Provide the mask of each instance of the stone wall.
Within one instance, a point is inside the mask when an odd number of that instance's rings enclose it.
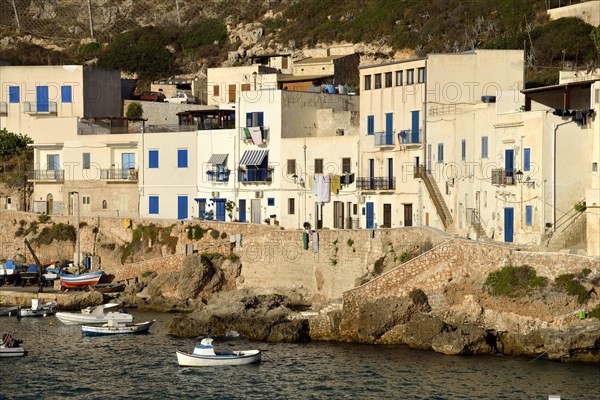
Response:
[[[376,261],[390,251],[399,256],[405,252],[419,254],[430,249],[448,239],[446,235],[434,229],[413,227],[409,228],[369,230],[324,230],[319,232],[319,248],[316,254],[313,249],[314,244],[312,234],[307,251],[303,247],[303,231],[270,231],[244,238],[242,244],[242,288],[258,287],[263,288],[272,288],[279,287],[301,289],[317,303],[340,298],[344,292],[355,287],[358,279],[367,273],[371,272]]]
[[[136,263],[122,265],[109,267],[102,267],[105,274],[114,276],[113,281],[118,281],[140,277],[145,272],[150,272],[163,273],[179,271],[186,256],[182,254],[175,255],[148,260]]]

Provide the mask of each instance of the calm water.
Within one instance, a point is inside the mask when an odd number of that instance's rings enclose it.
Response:
[[[236,340],[217,343],[220,348],[243,349],[259,348],[264,350],[262,364],[251,366],[195,369],[177,367],[175,348],[190,351],[196,343],[196,339],[177,339],[166,335],[166,325],[173,316],[136,313],[136,322],[157,318],[149,335],[112,337],[82,337],[78,327],[65,326],[54,317],[35,319],[0,318],[0,332],[9,332],[22,339],[30,354],[20,359],[0,359],[0,399],[40,399],[63,398],[99,399],[122,398],[157,399],[232,399],[236,398],[281,399],[547,399],[549,394],[560,394],[563,399],[600,399],[600,365],[566,364],[520,358],[491,356],[487,357],[453,357],[413,350],[403,346],[382,347],[361,345],[319,343],[301,344],[274,344]]]

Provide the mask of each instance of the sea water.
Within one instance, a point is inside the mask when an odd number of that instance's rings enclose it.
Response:
[[[0,358],[0,399],[107,399],[128,398],[151,399],[548,399],[548,395],[560,395],[562,399],[600,399],[600,366],[596,364],[564,363],[504,356],[446,356],[432,352],[413,350],[405,346],[380,346],[319,342],[304,344],[276,344],[243,340],[214,340],[217,348],[234,350],[263,349],[263,362],[256,365],[228,367],[181,368],[177,365],[175,350],[191,351],[198,341],[194,338],[175,338],[168,335],[166,328],[173,314],[134,313],[136,322],[157,319],[147,335],[83,337],[78,326],[66,326],[54,317],[17,319],[13,317],[0,317],[0,333],[9,332],[21,340],[29,355],[16,359]]]

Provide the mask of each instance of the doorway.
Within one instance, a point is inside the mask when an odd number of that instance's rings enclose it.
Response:
[[[413,205],[411,204],[403,204],[404,208],[404,226],[411,226],[413,225],[413,221],[412,217],[413,213]]]
[[[387,203],[383,205],[383,223],[384,227],[389,228],[391,228],[392,220],[392,205]]]

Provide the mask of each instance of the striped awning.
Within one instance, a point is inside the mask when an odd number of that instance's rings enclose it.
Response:
[[[212,154],[212,155],[208,161],[209,164],[213,164],[216,165],[220,164],[224,164],[228,156],[228,154]]]
[[[257,166],[261,165],[265,158],[268,154],[268,150],[246,150],[242,156],[239,163],[240,165],[253,166]]]

